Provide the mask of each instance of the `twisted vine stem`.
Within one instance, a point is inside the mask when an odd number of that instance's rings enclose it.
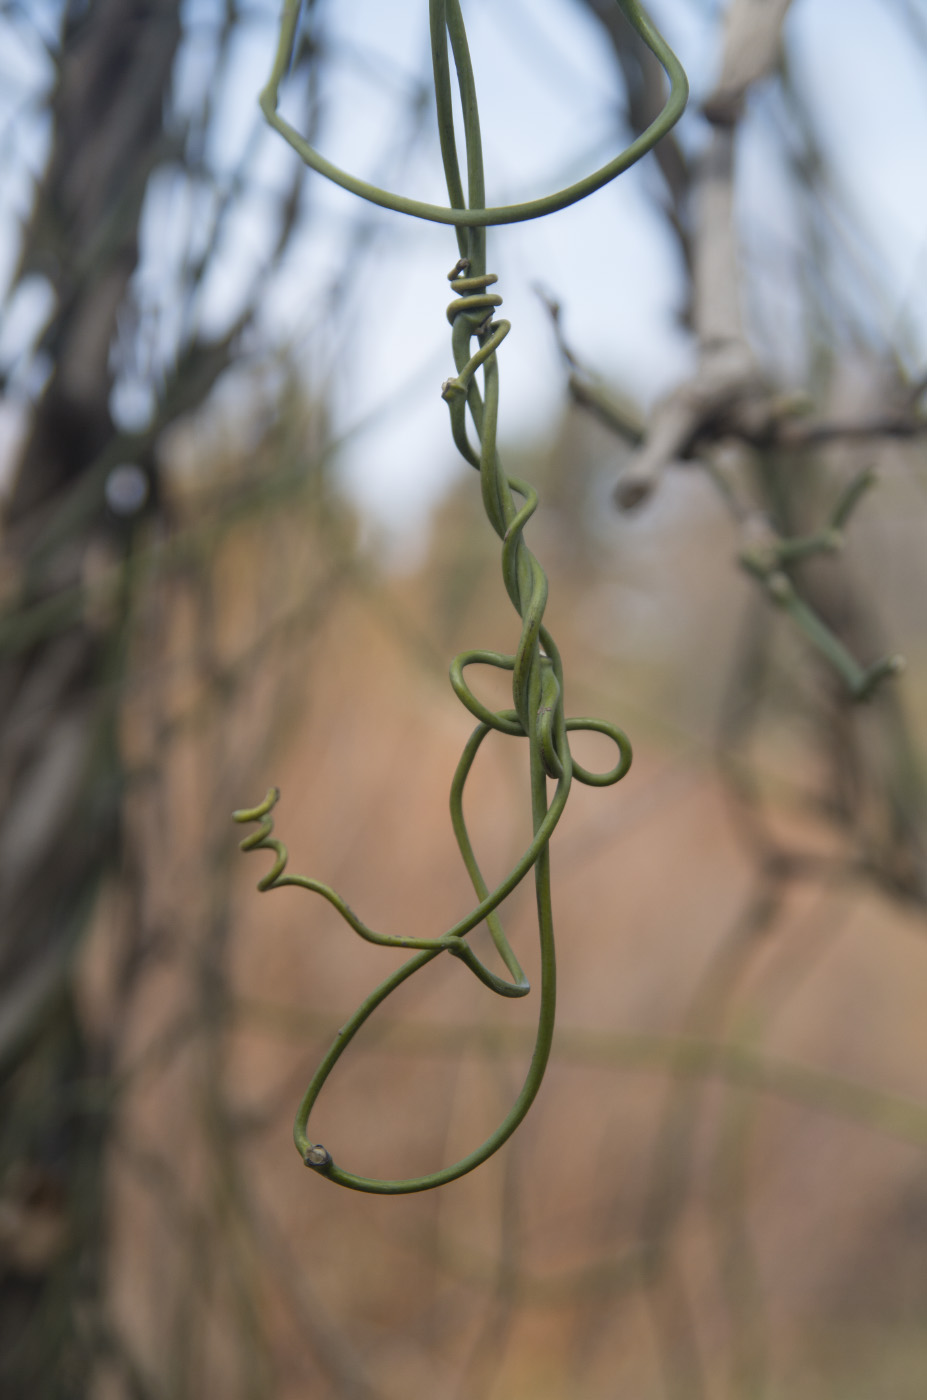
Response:
[[[286,873],[287,849],[273,834],[272,810],[280,794],[272,788],[261,805],[233,813],[235,821],[260,823],[241,843],[242,850],[271,849],[277,859],[258,885],[260,891],[295,884],[325,897],[357,935],[377,945],[414,950],[414,955],[377,987],[340,1029],[316,1071],[297,1109],[294,1142],[305,1164],[341,1186],[378,1194],[406,1194],[436,1187],[468,1173],[498,1150],[524,1119],[542,1083],[552,1043],[556,996],[556,968],[551,897],[549,841],[566,805],[573,779],[596,787],[617,783],[631,767],[631,748],[625,733],[605,720],[565,717],[562,662],[557,648],[543,621],[548,592],[547,576],[524,540],[525,527],[538,503],[530,484],[505,474],[496,447],[499,389],[497,350],[511,326],[492,317],[502,298],[488,290],[498,279],[486,270],[486,226],[528,220],[564,208],[598,189],[645,154],[682,114],[688,87],[681,67],[636,0],[617,0],[627,18],[664,67],[670,80],[670,94],[662,113],[642,135],[603,168],[566,189],[524,204],[486,209],[480,127],[471,59],[459,0],[430,0],[431,39],[440,142],[450,202],[449,208],[426,204],[370,186],[325,161],[276,111],[279,86],[289,64],[295,40],[300,0],[286,0],[278,48],[270,80],[260,99],[265,116],[313,169],[368,201],[416,217],[454,225],[460,257],[448,276],[455,296],[448,309],[456,374],[442,385],[455,444],[466,461],[480,472],[483,507],[502,544],[501,560],[504,585],[523,627],[514,655],[478,650],[460,653],[450,665],[450,679],[457,696],[478,722],[462,753],[450,789],[450,811],[455,838],[479,903],[439,938],[411,938],[376,932],[362,921],[335,890],[316,879]],[[358,1176],[337,1165],[326,1148],[308,1138],[308,1117],[328,1076],[359,1029],[394,990],[442,952],[458,958],[489,989],[506,998],[527,995],[529,983],[498,917],[497,908],[533,868],[536,891],[541,961],[540,1003],[534,1049],[522,1089],[504,1120],[480,1146],[454,1164],[424,1176],[389,1181]],[[528,740],[533,839],[507,876],[491,891],[482,875],[463,815],[463,789],[482,743],[492,731]],[[513,709],[491,710],[472,692],[463,673],[471,665],[487,665],[512,672]],[[572,758],[568,733],[591,729],[612,738],[619,760],[607,773],[590,772]],[[492,971],[466,942],[469,933],[485,921],[510,980]],[[449,47],[454,59],[463,116],[468,187],[465,199],[454,128]],[[478,443],[474,448],[467,433],[468,414]],[[549,801],[547,778],[557,783]],[[482,391],[475,379],[482,369]]]

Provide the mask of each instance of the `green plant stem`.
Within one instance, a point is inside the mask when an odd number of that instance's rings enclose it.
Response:
[[[259,99],[263,114],[271,126],[278,131],[310,168],[367,202],[424,220],[468,228],[482,228],[532,220],[564,209],[596,192],[648,153],[660,138],[669,132],[682,115],[688,96],[688,82],[681,64],[651,22],[639,0],[616,0],[630,24],[664,69],[670,82],[670,92],[662,112],[636,140],[600,169],[561,190],[534,200],[488,209],[474,203],[466,209],[454,200],[454,191],[450,191],[451,207],[435,205],[383,190],[335,166],[310,145],[277,111],[279,88],[289,68],[295,46],[300,0],[286,0],[278,45],[270,78]],[[449,17],[448,26],[458,24],[459,6],[455,0],[434,0],[431,13]],[[452,131],[452,117],[441,116],[438,120]]]
[[[405,1194],[438,1187],[473,1170],[501,1147],[523,1120],[539,1090],[550,1055],[555,1022],[556,976],[549,841],[566,805],[573,778],[597,787],[620,781],[631,764],[631,747],[623,731],[604,720],[565,717],[563,669],[558,649],[543,622],[548,593],[547,576],[524,540],[524,530],[537,506],[537,493],[526,483],[504,473],[496,445],[499,398],[498,349],[510,329],[508,322],[492,320],[502,298],[488,290],[498,279],[486,270],[486,226],[538,217],[583,198],[638,159],[679,116],[685,101],[685,80],[678,63],[650,25],[637,0],[619,0],[630,22],[667,69],[673,87],[666,108],[647,132],[607,166],[584,181],[545,199],[503,209],[486,209],[480,124],[472,64],[459,0],[430,0],[431,39],[439,137],[450,204],[446,209],[392,195],[333,168],[276,114],[277,93],[295,42],[298,0],[287,1],[272,77],[260,100],[266,116],[311,167],[372,203],[455,226],[460,257],[448,277],[456,297],[447,309],[456,374],[442,385],[454,441],[465,460],[479,471],[484,510],[501,542],[502,582],[523,626],[514,655],[483,651],[462,652],[450,665],[451,684],[463,704],[479,721],[464,749],[450,789],[451,826],[479,903],[439,938],[411,938],[377,932],[362,921],[331,887],[308,877],[286,874],[287,850],[273,834],[272,810],[280,793],[272,788],[262,805],[233,814],[237,822],[259,822],[258,829],[240,843],[243,850],[268,849],[277,857],[258,889],[297,885],[325,897],[357,935],[374,944],[416,950],[414,955],[374,990],[340,1029],[313,1076],[296,1113],[293,1139],[305,1164],[341,1186],[368,1193]],[[524,997],[531,988],[498,917],[497,908],[533,868],[535,880],[541,971],[538,1019],[529,1067],[520,1092],[501,1123],[480,1146],[454,1164],[422,1176],[387,1181],[355,1175],[334,1162],[327,1148],[308,1137],[309,1116],[328,1076],[361,1027],[399,986],[443,952],[458,958],[489,989],[504,997]],[[508,875],[490,892],[477,861],[463,815],[463,790],[483,740],[493,731],[528,740],[533,840]],[[618,762],[607,773],[595,774],[573,762],[567,733],[587,728],[610,736],[618,750]],[[473,694],[463,673],[475,663],[511,671],[513,708],[492,711]],[[484,921],[509,976],[504,978],[485,966],[465,937]],[[466,199],[458,159],[448,47],[453,56],[463,119],[467,172]],[[557,781],[552,800],[548,801],[547,778]],[[478,443],[474,448],[468,436],[468,415]]]

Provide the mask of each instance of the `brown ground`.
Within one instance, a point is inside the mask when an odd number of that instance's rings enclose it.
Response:
[[[126,1100],[112,1162],[114,1307],[148,1369],[174,1395],[377,1396],[387,1400],[646,1400],[667,1397],[909,1398],[925,1393],[927,1342],[921,1323],[927,1278],[927,1064],[925,923],[858,880],[795,882],[765,925],[756,915],[757,878],[705,749],[613,712],[637,737],[633,771],[617,789],[576,789],[553,845],[561,1010],[553,1063],[537,1105],[509,1147],[471,1176],[426,1195],[382,1199],[339,1190],[304,1169],[290,1142],[292,1111],[332,1032],[397,959],[358,940],[323,901],[301,890],[254,891],[268,854],[232,855],[237,834],[213,813],[257,801],[272,780],[283,787],[276,828],[291,850],[291,868],[328,881],[376,928],[430,935],[458,918],[471,901],[447,820],[447,787],[469,724],[446,683],[420,665],[368,592],[340,591],[295,661],[294,714],[282,740],[242,776],[243,720],[237,712],[158,744],[141,698],[127,728],[129,747],[160,767],[159,801],[140,795],[135,821],[149,864],[140,914],[169,935],[132,1011]],[[313,1134],[353,1171],[388,1176],[431,1170],[480,1142],[512,1101],[530,1049],[534,1002],[496,999],[460,965],[441,958],[381,1009],[334,1073],[313,1116]],[[469,811],[489,876],[500,874],[525,840],[527,795],[521,743],[498,739],[475,776]],[[106,1015],[106,942],[125,910],[114,897],[105,907],[87,961],[87,999]],[[536,971],[529,888],[508,900],[508,929],[530,976]],[[791,844],[836,849],[821,821],[782,807],[776,820]],[[575,643],[581,677],[573,693],[603,693],[621,663],[596,668]],[[241,619],[249,584],[228,568],[222,607]],[[179,681],[159,714],[180,712],[196,700],[196,684]],[[179,610],[172,645],[180,653],[197,635]],[[217,965],[229,978],[218,999],[208,991]],[[509,620],[501,611],[488,629],[501,641]],[[264,683],[254,672],[248,705],[252,714]],[[609,762],[605,749],[589,743],[587,762]]]

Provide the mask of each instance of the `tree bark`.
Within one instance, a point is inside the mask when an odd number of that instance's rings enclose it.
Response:
[[[27,228],[18,276],[41,273],[55,290],[55,311],[43,338],[53,369],[34,411],[5,511],[1,548],[6,576],[14,580],[0,633],[0,1085],[0,1203],[0,1390],[9,1395],[71,1396],[86,1393],[95,1347],[86,1325],[87,1305],[98,1289],[103,1246],[100,1195],[105,1120],[75,1103],[79,1082],[101,1070],[106,1047],[89,1044],[75,1007],[72,966],[102,875],[117,860],[121,780],[115,732],[119,674],[128,609],[124,587],[85,607],[86,588],[104,561],[118,565],[131,545],[131,532],[106,512],[100,463],[120,445],[109,408],[117,323],[138,258],[138,228],[148,175],[164,149],[163,112],[181,30],[177,0],[93,0],[69,11],[60,52],[52,153]]]

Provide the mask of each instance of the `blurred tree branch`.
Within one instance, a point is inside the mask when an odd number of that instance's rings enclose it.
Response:
[[[74,1085],[88,1076],[105,1080],[118,1059],[118,1025],[107,1038],[87,1039],[74,999],[73,966],[101,881],[120,864],[125,777],[117,732],[135,599],[136,556],[173,527],[160,482],[160,447],[166,427],[201,408],[228,367],[239,358],[267,282],[292,238],[299,212],[299,176],[295,169],[275,215],[275,238],[231,324],[219,334],[202,334],[194,309],[230,210],[251,179],[244,165],[218,198],[211,237],[187,258],[183,284],[170,292],[186,309],[172,359],[161,369],[151,366],[154,406],[144,427],[130,432],[114,420],[111,396],[126,355],[138,355],[131,334],[145,334],[134,307],[141,221],[154,172],[190,169],[201,183],[212,178],[201,157],[214,116],[212,98],[235,23],[233,7],[212,16],[217,36],[213,81],[200,111],[184,115],[173,86],[184,29],[179,0],[92,0],[62,7],[50,103],[52,146],[36,187],[8,300],[31,279],[45,279],[53,308],[32,355],[49,363],[44,388],[27,411],[27,427],[4,508],[0,555],[4,585],[0,616],[0,1112],[10,1129],[0,1137],[0,1196],[12,1174],[37,1174],[55,1185],[61,1218],[60,1246],[50,1249],[41,1266],[25,1273],[8,1258],[0,1263],[0,1382],[12,1394],[72,1395],[88,1387],[98,1358],[80,1319],[100,1302],[106,1242],[103,1157],[108,1130],[105,1110],[73,1111]],[[143,483],[134,515],[122,516],[105,495],[111,474],[127,463]],[[119,954],[126,999],[142,962],[140,928],[127,927]],[[33,1091],[40,1068],[46,1089]],[[142,1381],[126,1372],[131,1391]]]

